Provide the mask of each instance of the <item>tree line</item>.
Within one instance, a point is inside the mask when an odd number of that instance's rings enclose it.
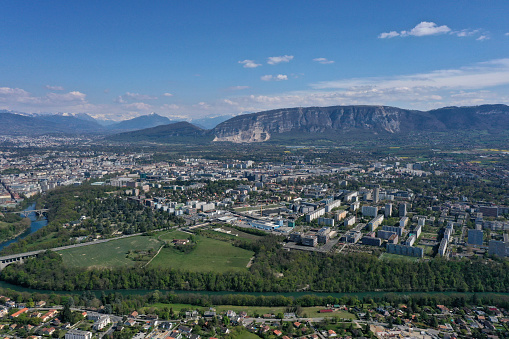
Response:
[[[486,262],[480,259],[450,261],[438,259],[420,262],[392,261],[380,261],[375,256],[357,253],[339,256],[293,251],[289,252],[282,250],[277,242],[268,236],[254,242],[241,244],[256,252],[256,260],[247,272],[195,272],[166,268],[145,268],[85,269],[65,266],[60,255],[53,252],[47,252],[37,258],[26,260],[25,264],[14,264],[7,267],[0,274],[2,280],[18,285],[38,289],[75,291],[80,290],[151,289],[174,290],[257,292],[292,292],[302,289],[318,292],[410,291],[509,292],[509,262]]]

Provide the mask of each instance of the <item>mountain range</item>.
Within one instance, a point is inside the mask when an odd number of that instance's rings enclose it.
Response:
[[[110,120],[105,120],[95,119],[91,116],[85,113],[77,113],[73,114],[67,113],[43,114],[16,112],[4,110],[0,110],[0,135],[27,135],[31,136],[36,135],[60,133],[69,134],[90,134],[107,135],[150,128],[182,121],[183,120],[172,120],[166,117],[153,113],[118,122]],[[201,128],[208,129],[212,128],[219,123],[226,120],[232,116],[220,116],[197,119],[195,124]]]
[[[343,138],[354,138],[359,135],[405,135],[414,132],[418,133],[480,130],[494,132],[509,131],[509,106],[499,104],[464,107],[446,107],[428,111],[410,110],[387,106],[369,106],[365,105],[295,108],[286,108],[236,116],[220,123],[211,129],[202,128],[187,122],[175,122],[156,114],[139,117],[108,126],[101,126],[96,122],[79,119],[77,116],[67,117],[55,115],[51,116],[26,117],[10,113],[0,113],[0,134],[21,134],[25,131],[68,132],[72,130],[81,133],[96,133],[109,134],[108,140],[128,142],[138,141],[153,142],[208,142],[212,141],[241,142],[258,142],[297,139],[322,139],[335,140]]]

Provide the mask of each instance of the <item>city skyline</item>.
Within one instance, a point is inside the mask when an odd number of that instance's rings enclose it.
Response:
[[[0,25],[0,47],[3,52],[0,58],[0,109],[37,113],[46,112],[88,113],[96,118],[121,120],[153,112],[172,118],[194,118],[251,112],[287,107],[359,104],[387,105],[422,110],[452,105],[462,106],[495,103],[509,104],[509,26],[504,17],[509,5],[503,1],[464,4],[456,1],[431,1],[425,5],[398,1],[374,4],[366,0],[353,3],[296,1],[241,3],[226,1],[212,2],[152,2],[148,5],[131,1],[119,3],[83,2],[3,2],[4,19]]]

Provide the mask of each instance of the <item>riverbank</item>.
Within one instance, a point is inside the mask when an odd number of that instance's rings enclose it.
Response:
[[[0,241],[0,252],[6,247],[20,240],[37,231],[48,224],[47,218],[43,217],[44,218],[40,218],[34,213],[29,213],[27,218],[22,219],[29,224],[24,230],[17,232],[18,233]],[[22,211],[30,212],[36,209],[36,203],[33,203]]]
[[[20,221],[12,222],[0,221],[0,244],[7,241],[14,239],[20,236],[28,230],[30,229],[31,224],[31,220],[28,218],[22,218]]]

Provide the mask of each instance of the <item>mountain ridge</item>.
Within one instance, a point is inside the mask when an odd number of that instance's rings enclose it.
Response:
[[[0,134],[28,135],[54,133],[115,134],[107,138],[108,140],[143,141],[181,142],[185,140],[227,142],[241,143],[274,141],[287,138],[297,140],[301,137],[335,140],[343,138],[351,138],[362,133],[376,135],[405,135],[411,132],[435,132],[481,130],[496,132],[509,131],[509,106],[501,104],[469,106],[460,107],[452,106],[425,111],[405,109],[390,106],[376,105],[351,105],[320,107],[303,107],[285,108],[239,115],[222,122],[210,129],[205,129],[186,122],[179,123],[154,113],[124,121],[113,126],[103,126],[93,121],[89,115],[83,116],[68,114],[43,115],[31,116],[0,110]]]

